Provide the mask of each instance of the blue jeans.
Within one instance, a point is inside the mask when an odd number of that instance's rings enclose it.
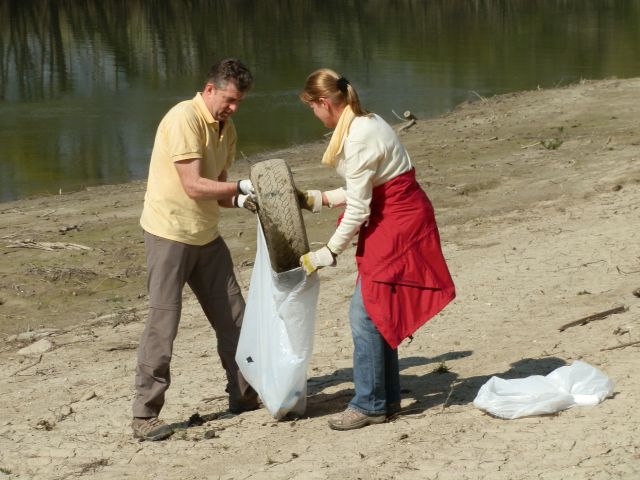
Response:
[[[400,386],[398,356],[397,349],[392,349],[380,334],[367,313],[362,298],[360,281],[358,281],[350,306],[349,315],[354,345],[353,368],[355,395],[349,404],[351,408],[368,415],[385,415],[387,404],[400,402]]]

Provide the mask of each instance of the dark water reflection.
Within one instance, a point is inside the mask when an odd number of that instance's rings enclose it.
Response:
[[[348,76],[359,90],[367,106],[393,121],[392,111],[410,109],[422,118],[443,113],[476,93],[484,95],[570,83],[581,78],[627,77],[640,75],[640,0],[313,0],[225,1],[183,0],[1,0],[0,5],[0,202],[36,193],[55,192],[93,184],[122,182],[144,177],[157,122],[173,103],[192,96],[201,86],[204,74],[213,61],[224,56],[238,56],[250,66],[256,78],[256,87],[235,117],[240,136],[240,149],[244,155],[319,139],[325,131],[296,97],[307,73],[321,66],[331,66]]]

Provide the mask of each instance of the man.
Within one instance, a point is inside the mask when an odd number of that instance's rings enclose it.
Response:
[[[198,92],[194,98],[177,104],[165,116],[158,127],[150,163],[148,182],[140,223],[143,228],[148,272],[149,314],[139,346],[135,381],[136,395],[133,404],[132,430],[135,437],[144,440],[161,440],[173,434],[173,429],[158,418],[165,401],[165,393],[170,384],[170,362],[181,313],[182,293],[185,283],[189,284],[216,334],[218,353],[226,373],[230,412],[235,413],[257,409],[258,396],[242,376],[234,360],[245,304],[235,276],[229,250],[218,231],[219,207],[245,207],[255,212],[254,190],[250,180],[227,182],[228,170],[234,161],[236,146],[236,131],[231,118],[252,85],[253,79],[248,69],[236,59],[224,59],[211,68],[202,92]]]

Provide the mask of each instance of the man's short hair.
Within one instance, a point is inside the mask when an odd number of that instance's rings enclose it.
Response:
[[[217,88],[225,88],[228,82],[232,82],[240,92],[248,91],[251,87],[253,82],[253,76],[247,67],[237,59],[233,58],[228,58],[218,62],[211,67],[207,76],[207,83],[211,83]]]

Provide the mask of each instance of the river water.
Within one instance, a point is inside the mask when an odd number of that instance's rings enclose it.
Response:
[[[198,92],[210,64],[229,55],[242,59],[253,72],[256,85],[234,118],[239,132],[240,156],[318,140],[326,131],[297,97],[307,75],[316,68],[327,66],[344,74],[356,86],[366,107],[395,122],[394,112],[412,111],[420,119],[445,113],[465,100],[520,90],[566,85],[584,79],[640,76],[640,0],[253,0],[54,0],[50,1],[6,0],[0,1],[0,201],[145,178],[155,130],[163,114],[174,104]]]

